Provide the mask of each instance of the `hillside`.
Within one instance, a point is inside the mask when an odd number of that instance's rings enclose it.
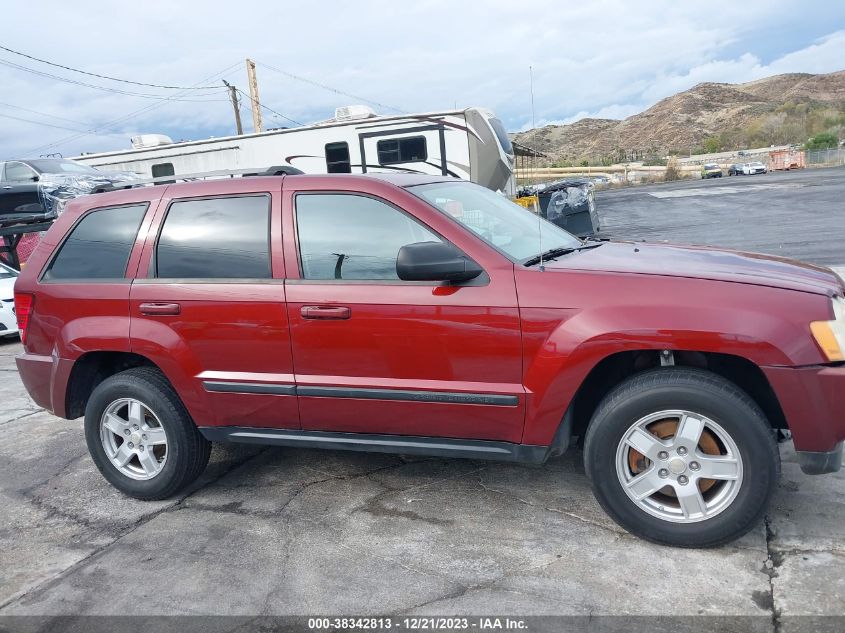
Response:
[[[568,125],[551,125],[514,135],[515,140],[549,154],[556,161],[589,159],[593,161],[658,155],[673,152],[685,153],[699,149],[705,144],[725,150],[760,144],[803,142],[811,135],[819,132],[845,129],[845,70],[833,73],[817,75],[797,73],[778,75],[743,84],[701,83],[688,90],[664,99],[642,112],[622,120],[600,119],[583,119]]]

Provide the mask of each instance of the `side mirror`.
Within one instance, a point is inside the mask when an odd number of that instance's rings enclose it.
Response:
[[[398,253],[396,269],[399,278],[406,281],[441,281],[462,282],[471,280],[482,274],[483,270],[478,264],[452,245],[436,242],[420,242],[403,246]]]
[[[38,182],[40,179],[41,178],[37,175],[33,175],[30,180],[34,182]]]

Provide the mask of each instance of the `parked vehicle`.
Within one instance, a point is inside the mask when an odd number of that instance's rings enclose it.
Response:
[[[788,149],[774,150],[769,153],[769,170],[786,170],[797,169],[806,167],[806,153],[802,150],[791,147]]]
[[[131,171],[152,178],[243,168],[263,168],[284,163],[308,173],[346,173],[403,172],[455,176],[510,195],[515,195],[514,166],[514,149],[503,125],[491,110],[474,107],[458,110],[404,115],[380,116],[367,106],[356,105],[337,108],[334,119],[300,127],[277,129],[257,133],[195,141],[174,142],[162,135],[143,135],[132,139],[133,149],[77,156],[76,160],[99,168]]]
[[[13,291],[15,282],[19,274],[17,270],[0,263],[0,337],[5,337],[17,335],[18,329],[14,305],[14,295]]]
[[[16,224],[26,224],[42,222],[55,218],[56,214],[52,209],[45,208],[40,197],[40,188],[38,183],[42,172],[36,170],[30,161],[8,161],[0,164],[0,226],[10,226]]]
[[[40,223],[54,219],[61,211],[66,200],[92,191],[101,186],[106,186],[125,181],[131,177],[127,174],[107,173],[68,159],[37,159],[0,162],[0,227],[5,226]]]
[[[747,163],[743,164],[743,172],[745,175],[764,174],[768,172],[766,165],[758,161]]]
[[[541,463],[583,440],[586,471],[600,505],[622,526],[645,539],[679,546],[713,546],[736,538],[760,522],[778,482],[777,430],[790,431],[804,473],[828,473],[840,469],[845,426],[840,397],[845,389],[845,283],[831,270],[778,258],[695,247],[581,240],[479,185],[440,176],[384,174],[254,177],[127,189],[75,199],[47,233],[17,281],[14,298],[25,351],[16,358],[21,378],[35,402],[63,418],[85,417],[85,436],[94,462],[111,485],[140,500],[170,497],[189,485],[205,469],[212,441],[241,442]]]
[[[569,232],[580,237],[595,236],[601,229],[595,201],[595,184],[589,179],[569,179],[525,187],[519,191],[518,196],[536,196],[540,215]]]
[[[744,175],[744,164],[731,164],[728,170],[728,176]]]
[[[702,170],[702,176],[704,179],[713,178],[721,178],[723,174],[722,170],[720,166],[716,164],[704,164]]]

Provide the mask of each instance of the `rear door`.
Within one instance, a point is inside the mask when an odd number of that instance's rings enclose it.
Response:
[[[280,178],[247,178],[168,187],[149,235],[130,300],[132,350],[157,362],[174,383],[198,426],[300,427],[294,386],[287,316],[285,311],[284,262],[281,253]]]

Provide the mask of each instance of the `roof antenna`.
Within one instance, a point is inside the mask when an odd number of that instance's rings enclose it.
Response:
[[[533,84],[533,68],[529,64],[530,95],[531,105],[532,135],[532,147],[531,152],[532,174],[534,171],[533,166],[535,158],[536,146],[536,129]],[[543,260],[542,235],[542,222],[541,211],[539,207],[539,196],[538,199],[538,205],[536,209],[538,218],[538,245],[540,254],[539,269],[542,273],[545,271]]]

